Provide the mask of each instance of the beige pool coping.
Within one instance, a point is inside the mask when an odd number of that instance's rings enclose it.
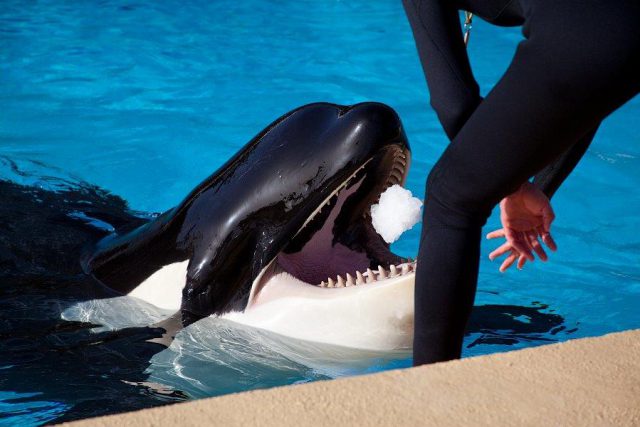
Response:
[[[73,426],[308,426],[597,426],[640,426],[640,329],[592,338],[578,339],[563,343],[409,369],[389,371],[370,375],[234,394],[128,413],[78,421]]]

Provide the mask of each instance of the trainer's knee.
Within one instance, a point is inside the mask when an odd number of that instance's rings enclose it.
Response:
[[[430,172],[426,183],[424,217],[424,223],[428,226],[441,226],[459,228],[466,228],[470,226],[483,226],[491,213],[493,207],[496,203],[491,196],[475,190],[472,182],[467,185],[458,177],[450,175],[452,172],[442,169],[439,162]]]

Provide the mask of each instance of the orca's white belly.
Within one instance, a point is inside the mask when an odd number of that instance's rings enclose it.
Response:
[[[181,305],[182,295],[182,291],[185,285],[186,281],[187,268],[189,261],[188,260],[167,265],[154,273],[127,295],[141,299],[157,307],[170,310],[179,310]]]

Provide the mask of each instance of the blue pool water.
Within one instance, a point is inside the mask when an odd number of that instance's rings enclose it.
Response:
[[[300,105],[318,100],[346,104],[370,100],[385,102],[398,110],[413,148],[413,161],[407,187],[421,198],[426,174],[448,142],[428,104],[428,94],[406,19],[398,1],[286,1],[248,0],[133,2],[120,0],[87,2],[3,0],[0,10],[0,155],[4,162],[0,178],[28,184],[87,181],[124,198],[136,212],[160,212],[176,204],[185,194],[274,118]],[[237,391],[375,371],[411,364],[406,353],[355,358],[336,349],[332,361],[314,361],[313,348],[212,320],[184,335],[171,351],[155,355],[150,366],[140,363],[121,367],[115,352],[93,353],[71,347],[53,353],[54,345],[95,336],[106,329],[148,324],[160,318],[161,313],[132,301],[70,304],[64,298],[30,289],[29,298],[4,291],[0,282],[1,321],[0,368],[0,423],[27,425],[81,417]],[[531,324],[541,312],[549,328],[539,331],[476,327],[466,339],[465,357],[640,327],[640,197],[640,100],[638,96],[606,120],[587,155],[552,201],[557,214],[554,232],[560,248],[548,263],[529,263],[524,270],[500,274],[486,256],[496,243],[484,244],[476,306],[530,307],[507,312],[517,324]],[[469,56],[484,95],[507,66],[521,36],[518,28],[496,28],[477,20],[473,30]],[[20,319],[19,324],[39,325],[63,317],[66,323],[44,338],[7,327],[9,320]],[[395,251],[406,256],[416,256],[419,230],[415,228],[394,245]],[[136,312],[136,318],[108,318],[114,307]],[[101,328],[73,322],[99,322]],[[498,225],[494,214],[486,230]],[[65,182],[41,178],[52,175]]]

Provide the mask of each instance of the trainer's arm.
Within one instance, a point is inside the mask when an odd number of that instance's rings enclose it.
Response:
[[[550,199],[572,171],[587,150],[598,128],[598,125],[562,154],[553,162],[535,175],[533,184],[540,190]],[[525,264],[528,257],[521,250],[515,250],[512,242],[508,241],[492,252],[489,256],[491,260],[508,253],[499,270],[503,272],[517,261],[517,265],[520,270]],[[503,228],[489,233],[486,238],[505,237],[506,231],[504,227],[504,218],[508,219],[509,214],[505,209],[505,203],[512,195],[504,199],[500,205]],[[544,243],[550,248],[555,251],[557,247],[550,233],[543,233],[541,236]],[[535,238],[537,244],[537,248],[536,252],[544,261],[548,258]],[[527,251],[530,255],[532,251]]]
[[[598,128],[598,126],[585,135],[565,152],[559,156],[556,160],[536,174],[532,183],[543,191],[550,200],[564,180],[568,177],[587,150],[591,143]]]
[[[453,139],[480,102],[479,87],[473,76],[464,44],[458,11],[452,0],[403,0],[403,4],[412,29],[417,48],[429,89],[432,105],[449,139]]]

